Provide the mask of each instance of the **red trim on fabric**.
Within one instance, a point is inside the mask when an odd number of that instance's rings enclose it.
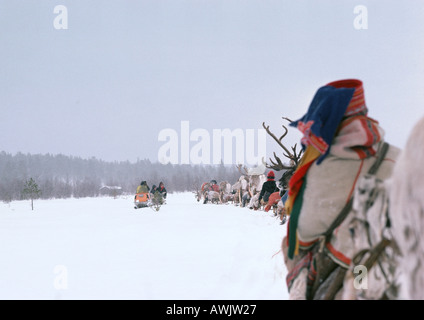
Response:
[[[389,161],[395,163],[397,162],[393,159],[389,158],[384,158],[383,162],[384,161]]]
[[[331,86],[337,88],[355,88],[354,92],[350,102],[349,103],[345,112],[345,115],[350,116],[355,114],[367,110],[366,106],[364,93],[363,82],[357,79],[345,79],[331,82],[326,85]]]
[[[313,257],[312,252],[308,252],[302,259],[298,261],[292,270],[287,274],[286,279],[286,284],[289,291],[294,280],[300,273],[300,272],[303,268],[307,268],[309,270],[310,265]]]
[[[314,283],[316,279],[316,277],[318,273],[315,267],[314,259],[312,259],[311,263],[310,261],[308,276],[308,282],[307,282],[309,286],[312,286]]]
[[[359,159],[367,158],[376,154],[376,150],[372,147],[381,140],[381,136],[378,129],[378,121],[375,120],[364,115],[354,115],[343,120],[339,126],[336,132],[336,136],[346,127],[350,125],[353,121],[358,121],[360,126],[362,127],[362,131],[365,135],[365,141],[362,145],[354,146],[350,147],[350,149],[356,152]]]
[[[340,252],[335,249],[331,244],[329,241],[326,246],[327,248],[330,252],[336,259],[340,261],[346,265],[350,265],[351,261],[351,259],[350,259],[344,255]]]
[[[321,153],[325,153],[327,150],[329,146],[325,141],[324,139],[315,135],[311,132],[311,127],[315,121],[311,120],[310,120],[305,123],[301,121],[297,124],[297,129],[303,133],[303,137],[301,139],[302,144],[305,145],[312,145]]]
[[[288,248],[289,245],[289,223],[290,225],[289,221],[290,217],[288,217],[288,219],[286,223],[286,244]]]
[[[297,126],[298,130],[299,130],[304,134],[309,131],[314,122],[313,120],[309,120],[309,121],[305,123],[301,121],[300,120]]]
[[[303,247],[308,247],[312,245],[318,241],[318,239],[315,240],[307,242],[302,242],[304,241],[299,240],[299,245]]]
[[[325,141],[325,140],[311,133],[310,138],[310,143],[322,154],[324,154],[327,150],[329,146]]]
[[[329,83],[326,85],[331,86],[337,88],[357,88],[362,87],[362,81],[357,79],[345,79],[341,80],[337,80]]]
[[[298,193],[301,187],[303,182],[303,178],[306,174],[309,168],[316,159],[314,159],[309,162],[303,165],[297,169],[291,178],[289,182],[289,196],[291,196]]]

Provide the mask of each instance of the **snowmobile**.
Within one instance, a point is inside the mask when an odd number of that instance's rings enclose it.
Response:
[[[135,196],[134,202],[135,206],[134,207],[135,209],[148,207],[153,208],[151,209],[158,212],[161,206],[161,205],[166,204],[166,200],[163,197],[159,192],[155,192],[154,194],[148,193],[137,193]]]
[[[138,193],[135,195],[134,202],[134,208],[137,209],[151,206],[151,197],[150,193]]]

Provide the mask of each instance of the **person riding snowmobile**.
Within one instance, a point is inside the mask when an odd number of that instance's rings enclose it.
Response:
[[[137,188],[136,193],[148,193],[150,190],[149,186],[148,186],[146,181],[141,181],[140,185]]]

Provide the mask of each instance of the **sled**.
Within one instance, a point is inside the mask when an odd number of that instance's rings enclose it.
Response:
[[[150,193],[138,193],[135,195],[134,202],[134,208],[136,209],[148,207],[151,205],[151,198]]]
[[[165,199],[160,192],[155,192],[151,197],[150,205],[153,210],[155,211],[159,211],[160,207],[165,204],[166,204],[166,200]]]

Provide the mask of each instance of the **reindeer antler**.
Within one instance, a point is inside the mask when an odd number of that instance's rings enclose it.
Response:
[[[247,166],[243,166],[243,170],[246,172],[244,173],[241,171],[242,165],[243,164],[239,164],[236,166],[238,170],[240,173],[241,174],[245,176],[248,175],[248,171],[246,167]]]
[[[284,165],[280,158],[277,156],[275,152],[273,153],[276,161],[275,163],[270,157],[269,161],[270,161],[272,165],[269,165],[262,159],[263,164],[267,167],[265,168],[272,169],[278,171],[291,169],[294,166],[290,165]]]
[[[283,124],[282,126],[285,131],[278,139],[270,130],[268,125],[267,127],[263,121],[263,126],[267,133],[282,147],[285,152],[283,155],[294,163],[289,166],[284,165],[279,157],[278,157],[274,151],[275,163],[271,158],[270,161],[272,163],[271,167],[264,162],[267,168],[273,169],[277,171],[286,169],[290,169],[297,165],[301,157],[303,150],[301,150],[298,154],[296,149],[297,147],[297,143],[291,148],[292,152],[290,152],[288,148],[282,143],[282,139],[288,134],[288,130]],[[283,117],[282,118],[290,122],[293,122],[289,118]]]
[[[267,133],[281,146],[286,153],[285,155],[286,157],[290,157],[291,155],[289,150],[282,144],[281,140],[287,135],[288,131],[288,129],[283,125],[281,126],[285,129],[285,133],[279,138],[278,138],[270,131],[269,126],[266,126],[264,121],[263,124],[262,124]]]

